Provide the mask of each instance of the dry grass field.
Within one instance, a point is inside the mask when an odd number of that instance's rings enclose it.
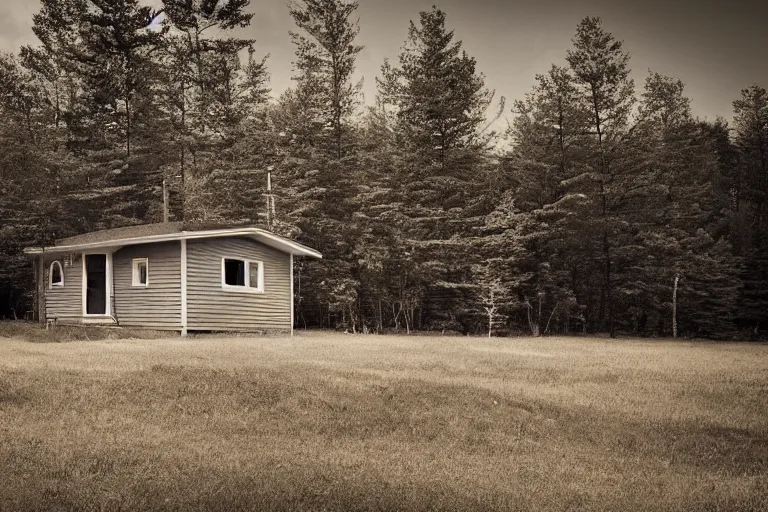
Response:
[[[527,510],[706,511],[768,510],[768,345],[566,338],[529,339],[369,336],[300,333],[296,338],[186,338],[32,343],[16,338],[0,338],[0,510],[478,510]]]

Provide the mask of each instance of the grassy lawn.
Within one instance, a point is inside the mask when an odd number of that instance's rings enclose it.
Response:
[[[211,338],[87,341],[44,344],[0,337],[0,510],[561,510],[768,510],[768,345],[562,338],[518,339],[364,336],[300,333],[296,338]]]

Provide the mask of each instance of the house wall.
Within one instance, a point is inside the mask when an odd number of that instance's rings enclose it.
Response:
[[[46,320],[54,320],[58,323],[79,323],[82,318],[82,254],[76,254],[70,261],[69,265],[65,264],[64,255],[45,259],[45,286]],[[49,288],[49,278],[50,266],[53,261],[60,261],[64,275],[64,286]],[[71,259],[71,254],[66,256]]]
[[[153,244],[143,244],[126,247],[113,254],[113,274],[114,292],[113,311],[120,325],[130,327],[143,327],[161,330],[175,330],[181,328],[181,251],[179,241]],[[133,258],[148,258],[148,287],[132,287],[132,262]]]
[[[187,291],[188,329],[196,330],[245,331],[267,329],[291,329],[291,291],[289,255],[248,238],[218,238],[214,239],[187,240]],[[264,262],[264,293],[224,290],[221,281],[221,266],[224,256]]]

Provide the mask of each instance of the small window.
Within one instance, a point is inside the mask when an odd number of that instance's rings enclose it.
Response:
[[[224,259],[224,283],[228,286],[246,286],[245,279],[245,272],[246,262],[242,260],[228,259]]]
[[[133,259],[132,264],[132,286],[148,286],[148,258],[140,258],[138,259]]]
[[[60,261],[54,261],[51,265],[49,272],[49,287],[64,287],[64,277],[62,267]]]
[[[222,287],[238,289],[241,291],[263,292],[263,264],[257,261],[253,261],[231,258],[223,258],[222,263]]]

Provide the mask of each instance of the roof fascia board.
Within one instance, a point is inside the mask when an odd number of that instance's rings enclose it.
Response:
[[[282,237],[279,237],[273,234],[258,228],[254,228],[260,236],[273,241],[276,243],[293,248],[295,252],[291,253],[297,255],[311,256],[317,258],[322,258],[322,254],[315,250],[303,245],[286,239]]]
[[[217,238],[235,236],[246,236],[264,238],[272,242],[267,244],[279,250],[297,255],[323,258],[320,253],[309,248],[257,228],[245,228],[243,229],[211,230],[205,231],[183,231],[175,233],[122,239],[65,246],[56,246],[45,248],[25,248],[24,253],[32,255],[47,253],[63,253],[110,247],[195,239],[208,238]]]

